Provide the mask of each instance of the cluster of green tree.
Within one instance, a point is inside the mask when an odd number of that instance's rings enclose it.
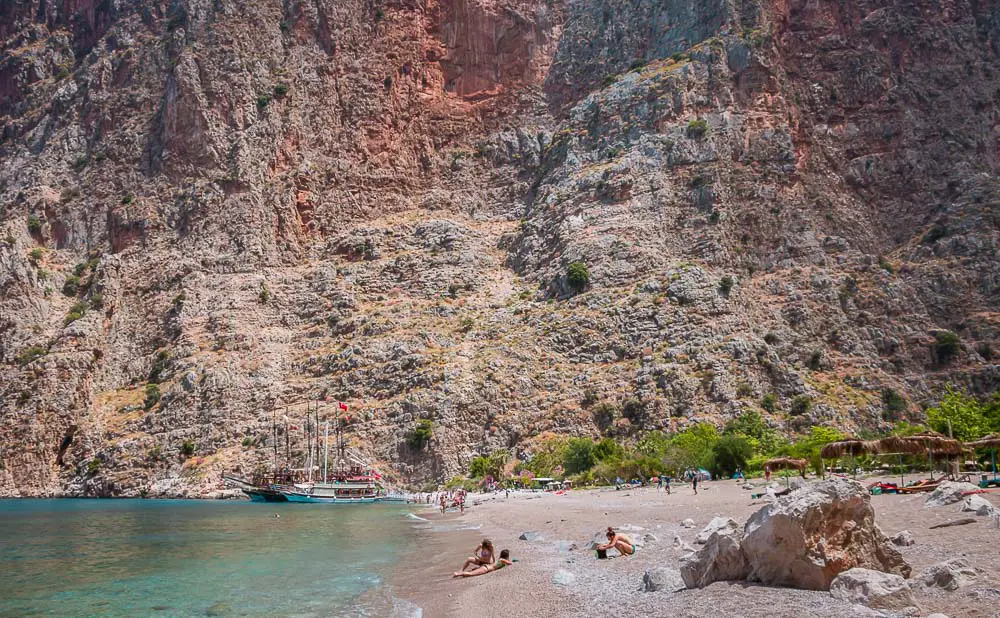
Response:
[[[471,461],[469,476],[475,480],[490,477],[499,482],[511,476],[519,478],[572,476],[579,484],[609,483],[616,479],[648,478],[663,474],[677,476],[691,468],[704,468],[719,476],[731,476],[740,467],[746,472],[761,471],[766,457],[785,455],[814,459],[819,466],[819,449],[827,443],[842,438],[841,434],[829,428],[817,427],[807,436],[795,442],[789,442],[767,424],[757,411],[748,411],[730,422],[721,432],[711,423],[699,423],[673,435],[658,431],[647,432],[637,442],[626,444],[607,437],[597,441],[587,438],[570,438],[551,436],[537,443],[530,460],[516,463],[511,475],[504,474],[510,457],[506,451],[496,451],[487,457],[477,457]]]
[[[983,437],[991,433],[1000,433],[1000,392],[996,393],[989,399],[979,400],[950,386],[946,390],[939,405],[927,410],[928,425],[934,430],[945,435],[949,435],[960,441],[972,441]]]
[[[471,462],[469,476],[473,479],[491,478],[498,483],[512,477],[571,477],[579,484],[610,483],[615,479],[647,478],[664,474],[676,477],[688,469],[703,468],[722,478],[729,478],[740,468],[747,475],[762,473],[766,461],[770,458],[784,456],[807,460],[814,471],[819,472],[823,464],[819,453],[824,445],[847,438],[835,428],[814,425],[807,434],[790,440],[768,425],[759,412],[750,410],[730,421],[721,430],[709,423],[698,423],[672,435],[658,431],[647,432],[637,441],[625,444],[612,439],[568,438],[552,435],[536,444],[530,460],[513,465],[513,475],[506,474],[511,454],[501,449],[486,457],[477,457]],[[938,406],[927,409],[927,426],[902,421],[893,426],[891,434],[904,435],[925,431],[929,428],[963,441],[973,440],[1000,430],[1000,392],[987,400],[980,400],[949,387]],[[875,438],[877,433],[860,437]]]

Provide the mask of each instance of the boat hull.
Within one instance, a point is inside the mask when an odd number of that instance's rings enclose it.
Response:
[[[379,498],[375,497],[344,498],[317,496],[291,492],[286,492],[282,494],[288,502],[297,503],[345,504],[369,504],[378,502]]]
[[[253,489],[243,489],[243,492],[254,502],[288,502],[288,499],[282,493],[272,490],[255,488]]]

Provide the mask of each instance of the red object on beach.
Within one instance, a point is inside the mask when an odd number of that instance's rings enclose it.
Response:
[[[339,402],[339,408],[344,411],[346,411],[348,410],[348,406],[344,403],[343,402]]]

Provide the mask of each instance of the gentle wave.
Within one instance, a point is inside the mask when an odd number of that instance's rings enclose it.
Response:
[[[393,604],[391,618],[422,618],[422,608],[415,604],[409,601],[395,597],[393,597]]]
[[[407,513],[406,516],[411,519],[418,521],[425,522],[430,521],[426,519],[416,515],[412,513]]]

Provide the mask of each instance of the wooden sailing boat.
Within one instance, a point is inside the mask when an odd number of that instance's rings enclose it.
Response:
[[[328,469],[329,451],[329,421],[326,422],[322,481],[312,481],[312,448],[309,455],[309,481],[284,487],[280,492],[288,502],[336,504],[360,504],[380,502],[387,497],[380,483],[381,477],[360,461],[348,459],[344,442],[343,430],[344,420],[338,416],[336,423],[337,460],[332,471]],[[318,436],[318,413],[317,411],[316,433]]]

